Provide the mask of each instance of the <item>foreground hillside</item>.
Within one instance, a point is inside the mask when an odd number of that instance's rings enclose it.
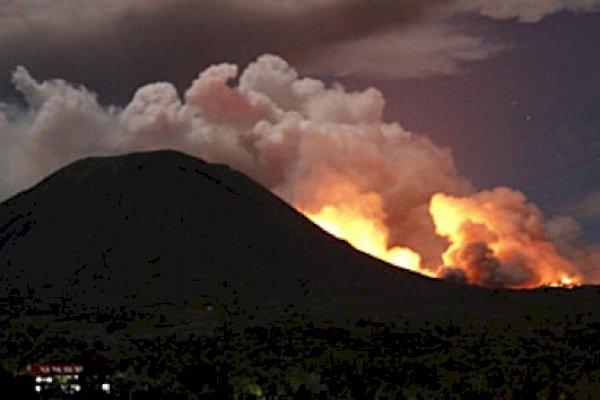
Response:
[[[30,361],[84,359],[98,353],[123,374],[118,377],[123,392],[148,386],[160,391],[226,396],[258,382],[272,392],[326,392],[330,398],[367,398],[387,392],[391,399],[419,394],[430,399],[450,393],[495,394],[503,398],[536,394],[545,399],[583,386],[597,391],[600,378],[598,335],[599,290],[591,286],[574,290],[548,289],[526,292],[494,291],[430,279],[386,265],[329,236],[261,186],[223,165],[212,165],[172,150],[77,161],[52,175],[33,188],[0,205],[1,347],[4,369],[15,371]],[[524,387],[521,392],[506,392],[516,384]]]

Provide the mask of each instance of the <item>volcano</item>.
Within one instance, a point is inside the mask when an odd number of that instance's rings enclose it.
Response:
[[[429,278],[394,267],[356,250],[344,242],[329,235],[263,187],[226,166],[211,164],[176,151],[167,150],[110,157],[98,157],[79,160],[54,173],[32,188],[4,202],[0,209],[0,294],[8,316],[56,316],[51,322],[82,319],[81,315],[106,315],[104,322],[110,323],[117,309],[126,314],[143,308],[178,333],[186,326],[196,331],[206,328],[217,311],[243,314],[250,324],[273,320],[293,309],[316,320],[353,321],[362,318],[390,321],[459,318],[488,318],[499,309],[516,310],[506,300],[508,292],[461,285]],[[526,299],[546,308],[551,307],[548,296],[533,293]],[[65,330],[82,335],[89,327],[83,325]]]
[[[430,298],[434,292],[440,294],[448,285],[388,265],[353,249],[344,242],[330,236],[264,188],[227,166],[209,164],[176,151],[160,151],[113,157],[84,159],[71,164],[50,176],[33,188],[6,201],[0,212],[0,262],[2,266],[3,296],[32,294],[42,298],[67,298],[98,305],[120,305],[128,298],[147,303],[166,302],[179,303],[201,299],[213,299],[232,291],[239,293],[242,301],[249,304],[274,303],[312,304],[320,309],[344,305],[354,309],[395,310],[407,299]]]
[[[329,390],[329,398],[344,398],[339,376],[352,358],[352,382],[360,382],[357,398],[372,398],[388,385],[358,379],[370,375],[414,389],[415,378],[426,395],[442,389],[424,370],[433,361],[439,374],[462,367],[474,373],[486,367],[487,358],[475,355],[456,367],[455,352],[487,354],[518,346],[509,365],[522,365],[521,353],[535,361],[550,346],[568,345],[565,367],[581,361],[579,346],[587,346],[581,372],[596,369],[596,327],[600,298],[597,287],[580,287],[573,290],[544,288],[528,292],[481,288],[424,277],[377,260],[326,233],[262,186],[226,166],[211,164],[176,151],[162,151],[107,157],[86,158],[69,165],[0,205],[0,351],[3,369],[18,375],[28,364],[43,362],[92,364],[98,354],[112,366],[115,394],[130,399],[133,392],[156,396],[143,398],[187,398],[191,392],[213,399],[234,398],[232,393],[246,393],[249,381],[273,393],[300,393],[296,378],[300,370],[305,389],[319,394]],[[32,381],[23,381],[19,390],[25,398],[37,398]],[[507,380],[530,376],[539,367],[527,364]],[[526,393],[537,389],[535,378],[523,386]],[[543,384],[552,387],[557,370]],[[457,393],[486,389],[456,388]],[[571,380],[578,383],[583,373],[576,372]],[[371,365],[366,376],[360,365]],[[553,353],[548,368],[557,365]],[[13,385],[9,373],[3,385]]]

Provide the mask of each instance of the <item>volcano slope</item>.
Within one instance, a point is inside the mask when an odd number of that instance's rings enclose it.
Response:
[[[138,357],[136,339],[160,343],[166,336],[176,341],[194,337],[227,337],[254,327],[303,326],[305,338],[311,330],[332,327],[373,334],[373,330],[442,329],[438,335],[458,335],[458,331],[487,332],[492,328],[535,337],[540,328],[565,335],[565,326],[586,329],[596,323],[596,313],[600,306],[596,287],[585,287],[570,291],[551,289],[523,292],[483,289],[427,278],[389,265],[351,248],[348,244],[330,236],[260,185],[226,166],[210,164],[173,150],[80,160],[56,172],[32,188],[4,202],[0,207],[0,286],[2,334],[0,348],[10,370],[31,361],[69,357],[92,349],[113,360]]]
[[[344,242],[331,237],[261,186],[223,165],[212,165],[175,151],[161,151],[114,157],[85,159],[74,163],[48,177],[35,187],[6,201],[0,210],[0,261],[3,283],[1,297],[13,296],[42,300],[43,304],[59,298],[60,302],[98,307],[187,303],[229,301],[232,295],[246,307],[285,303],[325,317],[390,315],[395,313],[420,315],[436,312],[457,295],[476,296],[485,292],[426,278],[388,265],[353,249]]]

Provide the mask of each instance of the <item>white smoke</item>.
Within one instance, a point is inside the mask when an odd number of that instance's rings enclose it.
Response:
[[[381,93],[372,87],[360,92],[349,92],[339,85],[328,87],[321,81],[302,77],[280,57],[265,55],[247,67],[239,77],[239,84],[233,87],[229,85],[238,75],[237,67],[229,64],[212,66],[200,74],[181,99],[174,86],[168,83],[155,83],[140,88],[124,109],[99,105],[93,93],[60,80],[36,82],[22,66],[13,73],[14,84],[24,96],[29,108],[18,113],[13,110],[2,113],[0,134],[1,148],[9,154],[1,159],[4,178],[0,192],[5,197],[34,183],[46,174],[80,157],[95,154],[110,154],[169,147],[182,150],[210,161],[226,163],[250,175],[293,204],[309,209],[318,208],[320,200],[313,196],[328,181],[353,183],[364,194],[374,193],[381,197],[386,223],[391,227],[393,244],[431,247],[432,226],[418,222],[427,219],[427,204],[431,195],[437,191],[460,194],[472,190],[468,182],[457,173],[449,150],[437,146],[425,137],[407,132],[398,124],[381,121],[385,102]]]
[[[435,144],[426,137],[408,132],[397,123],[389,123],[382,120],[385,101],[381,93],[373,88],[355,92],[346,91],[341,85],[328,86],[321,81],[302,77],[280,57],[264,54],[239,74],[237,66],[229,64],[215,65],[203,71],[187,90],[182,98],[172,84],[163,82],[142,86],[125,107],[101,106],[92,92],[59,80],[37,82],[22,66],[13,73],[13,83],[27,101],[27,109],[20,110],[6,106],[0,107],[0,167],[3,172],[0,184],[0,195],[4,198],[31,185],[48,173],[82,156],[119,154],[135,151],[168,148],[178,149],[212,162],[226,163],[257,180],[294,206],[310,212],[317,212],[325,204],[347,206],[348,199],[331,192],[333,186],[351,188],[350,192],[376,206],[371,212],[376,219],[384,223],[390,234],[389,245],[409,246],[423,255],[426,268],[436,270],[447,242],[435,235],[428,208],[432,195],[439,192],[460,197],[474,192],[469,182],[457,173],[450,151]]]

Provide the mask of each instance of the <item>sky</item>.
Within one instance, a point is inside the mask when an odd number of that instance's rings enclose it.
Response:
[[[290,167],[284,157],[289,148],[253,148],[252,153],[270,161],[272,170],[267,173],[247,160],[240,137],[257,130],[256,121],[268,121],[273,126],[294,121],[292,111],[302,115],[301,133],[311,123],[323,132],[350,127],[379,126],[377,132],[392,131],[428,138],[433,144],[417,143],[413,152],[384,155],[373,164],[383,168],[417,170],[408,178],[393,177],[393,184],[408,187],[426,197],[437,191],[459,195],[506,186],[520,192],[543,212],[546,235],[564,248],[574,244],[595,247],[600,238],[600,0],[591,0],[193,0],[165,0],[157,3],[144,0],[0,0],[0,168],[0,198],[5,199],[78,156],[171,146],[238,167],[298,207],[316,207],[301,191],[313,178],[295,163]],[[193,132],[224,127],[223,118],[230,118],[226,132],[237,132],[235,150],[223,143],[211,150],[187,143]],[[383,197],[384,220],[396,216],[402,228],[425,200],[394,208],[384,184],[375,191]],[[388,227],[395,242],[418,246],[425,240],[407,238]],[[317,157],[287,153],[317,165],[332,163]],[[240,100],[222,85],[244,92],[258,92]],[[188,104],[201,110],[201,123],[189,115]],[[431,179],[439,173],[430,164],[444,165],[444,179]],[[219,143],[227,133],[217,138],[203,137],[203,143]],[[147,135],[141,140],[136,133],[143,124]],[[144,125],[148,115],[153,115],[152,130]],[[152,114],[160,107],[167,122]],[[338,160],[335,168],[345,168],[360,173]],[[157,133],[158,129],[175,132],[170,137]],[[403,154],[405,162],[397,165],[398,154]],[[357,157],[362,163],[368,156],[361,152]],[[277,56],[257,62],[265,54]],[[234,70],[213,65],[235,65]],[[325,117],[318,109],[333,113]],[[294,89],[284,93],[285,84]],[[370,142],[361,143],[362,152]]]

